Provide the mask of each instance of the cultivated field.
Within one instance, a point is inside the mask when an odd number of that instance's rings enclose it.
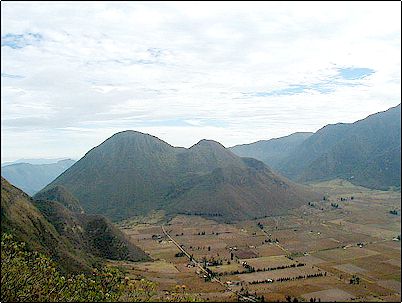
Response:
[[[227,301],[237,300],[237,294],[248,294],[250,300],[260,300],[263,295],[265,301],[285,301],[287,296],[308,302],[312,297],[324,301],[401,301],[401,242],[396,239],[401,234],[400,193],[371,190],[355,186],[346,181],[335,180],[310,185],[324,194],[325,200],[307,204],[285,216],[270,217],[224,225],[203,217],[179,215],[166,222],[162,213],[155,213],[149,218],[136,218],[122,222],[120,226],[133,242],[150,254],[154,261],[144,263],[112,262],[127,270],[130,275],[147,278],[158,283],[158,291],[163,292],[172,290],[178,285],[185,285],[185,291],[204,300]],[[219,281],[210,281],[199,267],[193,265],[187,257],[179,254],[180,250],[162,231],[162,224],[170,236],[195,260],[202,266],[208,268]],[[398,210],[398,215],[391,214],[390,210]]]

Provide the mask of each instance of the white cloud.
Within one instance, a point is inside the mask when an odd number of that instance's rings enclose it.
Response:
[[[149,132],[174,145],[190,146],[203,138],[215,139],[226,146],[286,135],[296,131],[314,131],[329,123],[351,122],[400,103],[401,41],[399,3],[296,3],[268,2],[264,3],[140,2],[59,2],[55,3],[1,2],[1,35],[24,35],[34,41],[20,48],[2,46],[2,74],[18,77],[2,77],[2,161],[25,157],[79,157],[117,131],[132,129]],[[376,72],[360,81],[361,85],[350,86],[331,83],[331,92],[321,93],[311,87],[333,79],[341,68],[370,68]],[[271,91],[286,91],[290,87],[310,87],[297,94],[269,95]],[[267,92],[263,98],[256,95]]]

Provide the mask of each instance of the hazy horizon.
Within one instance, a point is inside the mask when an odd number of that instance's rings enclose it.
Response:
[[[40,3],[2,2],[1,19],[2,30],[1,113],[1,163],[24,158],[70,158],[78,160],[89,150],[119,131],[136,130],[156,136],[174,146],[189,147],[202,139],[216,140],[226,147],[290,135],[295,132],[314,132],[328,124],[353,122],[401,103],[401,54],[400,7],[399,2],[331,3],[194,3],[152,2]]]
[[[12,162],[26,160],[27,163],[29,163],[36,160],[50,160],[47,162],[52,163],[56,162],[60,160],[70,159],[76,161],[77,161],[82,158],[85,154],[87,152],[91,149],[99,145],[109,138],[111,137],[109,136],[94,146],[90,147],[85,153],[80,156],[75,158],[71,157],[46,158],[32,158],[34,159],[26,158],[22,158],[1,162],[3,166],[4,163]],[[212,140],[209,138],[203,138],[193,143],[188,146],[182,146],[170,144],[169,142],[161,138],[158,138],[173,146],[178,147],[183,147],[188,148],[197,143],[201,140],[205,139],[208,140]],[[269,140],[288,136],[293,134],[295,133],[290,133],[292,134],[287,134],[283,136],[269,138],[265,138],[257,140],[258,141],[261,140]],[[250,142],[239,143],[231,146],[224,146],[227,148],[232,147],[236,145],[247,144],[256,142],[256,141],[252,141]],[[134,129],[131,130],[127,129],[129,130],[123,130],[119,132],[126,131],[137,131]],[[351,122],[355,122],[365,118],[367,117],[363,117],[363,118]],[[336,123],[345,123],[341,121],[340,121]],[[327,125],[325,125],[316,130],[322,129],[321,128],[323,127]],[[397,104],[397,105],[391,107],[391,108],[399,105],[401,104]],[[155,136],[152,134],[148,134],[153,136]],[[294,132],[297,133],[301,133],[299,132]],[[311,133],[315,133],[315,130],[314,132]]]

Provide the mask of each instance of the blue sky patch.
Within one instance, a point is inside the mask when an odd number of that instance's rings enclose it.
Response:
[[[346,68],[340,68],[338,69],[339,75],[342,79],[347,80],[357,80],[362,79],[375,73],[376,72],[372,69],[368,68],[357,68],[350,67]]]
[[[279,89],[275,89],[270,91],[250,92],[242,92],[244,98],[257,97],[282,96],[287,96],[292,95],[301,94],[307,91],[314,91],[318,92],[322,94],[327,94],[331,93],[335,91],[337,87],[348,86],[346,87],[363,86],[366,84],[360,82],[356,82],[352,80],[360,80],[369,76],[375,73],[375,70],[368,68],[358,68],[348,67],[346,68],[338,68],[338,75],[329,77],[327,80],[314,83],[304,84],[291,84],[286,87]]]
[[[20,79],[24,78],[24,76],[18,75],[9,74],[5,73],[1,73],[1,77],[15,79]]]
[[[18,34],[14,34],[10,33],[6,34],[1,37],[1,47],[6,46],[7,46],[13,49],[18,49],[23,48],[29,45],[33,45],[38,43],[43,40],[43,36],[41,34],[37,33],[32,33],[28,32],[30,33]]]

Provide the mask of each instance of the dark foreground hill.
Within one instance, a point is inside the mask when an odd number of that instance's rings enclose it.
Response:
[[[243,146],[232,147],[232,151],[243,156],[254,156],[272,167],[281,174],[298,182],[306,182],[339,178],[346,179],[357,185],[379,189],[387,189],[391,187],[400,187],[401,181],[401,104],[386,111],[374,114],[353,123],[340,123],[326,126],[304,139],[289,153],[285,152],[284,157],[272,159],[272,150],[280,149],[282,144],[292,136],[266,141],[271,143],[267,149],[259,142]]]
[[[164,210],[169,214],[183,213],[210,216],[218,219],[233,220],[245,219],[282,213],[318,197],[318,195],[275,174],[259,160],[240,158],[217,142],[208,140],[203,140],[188,149],[174,147],[153,136],[133,131],[125,131],[114,135],[92,150],[44,189],[48,190],[55,186],[61,185],[79,199],[83,208],[87,213],[104,214],[113,220],[117,220],[159,209]]]
[[[75,213],[67,209],[60,202],[44,200],[35,201],[26,194],[12,185],[5,179],[1,177],[1,231],[10,233],[19,241],[24,241],[33,250],[39,251],[51,256],[65,272],[85,272],[100,263],[105,258],[131,260],[135,261],[149,259],[143,251],[129,243],[122,233],[118,230],[106,219],[100,216],[88,215],[80,213]]]
[[[39,191],[52,181],[59,175],[76,162],[70,159],[64,159],[66,160],[61,160],[56,163],[46,164],[17,163],[4,166],[1,167],[1,176],[7,179],[10,183],[26,192],[27,194],[32,195]]]

